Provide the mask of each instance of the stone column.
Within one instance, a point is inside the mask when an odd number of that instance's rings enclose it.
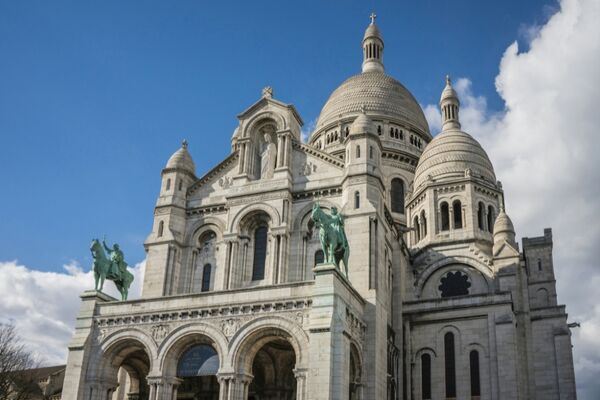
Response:
[[[246,143],[240,143],[239,146],[239,157],[238,174],[243,174],[244,172],[245,159]]]
[[[150,394],[148,400],[163,400],[164,392],[163,377],[147,377],[147,381],[150,388]]]
[[[285,137],[281,134],[279,134],[277,138],[277,159],[276,168],[281,168],[284,164],[284,147]]]
[[[296,400],[306,400],[306,378],[308,372],[306,368],[302,368],[300,369],[294,369],[294,375],[296,379],[297,383],[296,396]]]
[[[271,251],[270,258],[270,276],[269,278],[272,284],[277,283],[278,261],[278,241],[279,235],[271,233],[270,236],[270,247]],[[267,278],[267,276],[264,277]]]
[[[286,267],[285,269],[287,257],[286,258],[287,242],[287,234],[282,234],[278,236],[280,237],[279,246],[279,257],[278,266],[277,283],[283,283],[286,279],[285,275]]]
[[[228,287],[229,289],[237,287],[238,280],[240,272],[238,264],[239,254],[239,242],[236,240],[232,241],[231,261],[229,271],[229,278]]]
[[[230,240],[226,240],[225,243],[226,249],[226,253],[225,266],[223,278],[223,289],[227,290],[228,289],[230,272],[231,266],[231,259],[232,253],[231,248],[232,250],[232,244]]]

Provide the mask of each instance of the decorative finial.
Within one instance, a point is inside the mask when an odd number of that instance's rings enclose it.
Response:
[[[447,73],[446,78],[446,83],[447,85],[451,85],[451,79],[449,75]]]
[[[273,94],[273,90],[271,86],[266,86],[262,91],[262,96],[265,98],[272,98]]]
[[[375,24],[375,20],[377,16],[373,11],[370,16],[371,22],[370,24],[373,25]]]
[[[182,147],[183,149],[187,149],[188,147],[188,142],[185,138],[182,142]]]

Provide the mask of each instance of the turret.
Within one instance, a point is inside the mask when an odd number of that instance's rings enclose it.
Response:
[[[446,76],[446,85],[442,93],[440,100],[440,106],[442,118],[442,131],[453,129],[460,129],[461,127],[459,120],[459,108],[460,104],[457,93],[452,86],[451,81],[449,76]]]
[[[383,56],[384,44],[382,36],[375,22],[376,15],[373,12],[370,17],[371,18],[371,22],[366,31],[362,42],[363,54],[362,72],[367,72],[374,71],[384,73]]]
[[[186,224],[186,202],[187,190],[196,179],[195,174],[195,165],[191,156],[188,151],[188,143],[184,140],[181,146],[169,159],[161,174],[162,180],[160,194],[155,209],[153,230],[145,242],[147,254],[146,274],[144,279],[143,292],[143,297],[153,297],[178,293],[180,274],[181,254],[184,243],[184,235]]]

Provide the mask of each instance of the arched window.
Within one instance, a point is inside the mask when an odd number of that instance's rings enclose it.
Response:
[[[265,273],[265,268],[267,248],[267,240],[268,228],[265,226],[260,226],[255,230],[254,237],[254,256],[253,263],[252,280],[260,280],[264,279]]]
[[[426,353],[421,355],[421,392],[423,400],[431,400],[431,356]]]
[[[158,232],[157,236],[160,237],[164,236],[163,235],[164,229],[164,221],[160,221],[158,227]]]
[[[360,158],[361,157],[361,153],[360,146],[356,146],[356,158]]]
[[[421,223],[423,235],[423,237],[426,237],[427,235],[427,222],[426,215],[424,210],[422,210],[421,215]]]
[[[181,191],[182,189],[183,180],[181,179],[180,178],[178,186],[178,190]]]
[[[548,292],[545,288],[541,288],[537,290],[536,294],[537,302],[539,307],[545,307],[549,305],[549,297]]]
[[[413,221],[413,225],[414,231],[415,242],[419,242],[421,240],[420,233],[420,228],[419,221],[417,216],[415,216]]]
[[[449,230],[449,225],[450,227],[449,220],[449,208],[448,203],[444,202],[440,204],[441,224],[441,231],[445,231]]]
[[[541,259],[538,259],[537,262],[538,271],[542,271],[542,263]]]
[[[440,284],[438,287],[441,293],[441,297],[447,297],[468,295],[471,284],[467,275],[462,273],[459,271],[453,271],[455,272],[450,272],[445,276],[440,279]]]
[[[478,207],[478,211],[477,215],[478,221],[478,226],[480,230],[484,230],[484,219],[485,207],[483,203],[481,202],[479,202]]]
[[[403,215],[405,206],[404,202],[405,198],[404,191],[404,183],[402,179],[398,178],[394,178],[391,183],[391,204],[392,212],[401,213]]]
[[[462,218],[462,209],[461,202],[457,200],[453,202],[453,212],[454,228],[456,229],[460,229],[463,227]]]
[[[354,207],[355,209],[359,209],[360,207],[360,192],[356,191],[354,195]]]
[[[183,354],[179,361],[177,371],[177,376],[181,378],[187,377],[206,376],[216,375],[219,368],[219,357],[217,352],[211,345],[201,344],[192,347]]]
[[[488,226],[488,230],[491,234],[493,231],[493,227],[495,220],[495,212],[494,208],[490,205],[489,207],[488,205],[488,213],[487,218]]]
[[[324,262],[324,254],[323,250],[318,250],[315,252],[314,259],[314,266],[315,266]]]
[[[211,272],[212,268],[211,264],[205,264],[203,268],[201,291],[204,292],[209,291],[210,289]]]
[[[479,357],[479,353],[475,350],[472,350],[469,355],[470,361],[470,378],[471,396],[472,398],[477,397],[478,399],[481,394],[480,387]]]
[[[382,132],[381,125],[378,125],[377,131],[378,135],[381,135]]]
[[[369,158],[372,159],[373,159],[373,155],[374,151],[372,146],[370,146],[369,149]]]
[[[444,337],[445,378],[445,384],[446,398],[456,398],[456,381],[455,358],[455,353],[454,336],[452,332],[447,332]]]
[[[166,187],[165,190],[168,191],[170,190],[171,184],[171,179],[167,179],[166,183]]]

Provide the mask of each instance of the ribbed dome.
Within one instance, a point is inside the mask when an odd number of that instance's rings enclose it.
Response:
[[[411,125],[416,127],[430,137],[429,128],[423,112],[418,103],[409,91],[399,82],[384,73],[372,71],[374,72],[364,72],[348,79],[339,86],[330,96],[323,108],[316,124],[316,131],[330,124],[338,121],[341,117],[356,116],[360,113],[363,106],[370,117],[384,117]]]
[[[181,169],[195,174],[195,165],[193,160],[187,149],[187,143],[185,140],[182,144],[181,148],[176,151],[169,159],[166,166],[167,169]]]
[[[429,176],[436,181],[465,176],[466,170],[470,170],[470,175],[495,183],[496,179],[493,167],[486,153],[478,142],[468,134],[459,130],[447,130],[437,135],[426,147],[421,156],[415,172],[414,185],[415,190],[427,182]]]

